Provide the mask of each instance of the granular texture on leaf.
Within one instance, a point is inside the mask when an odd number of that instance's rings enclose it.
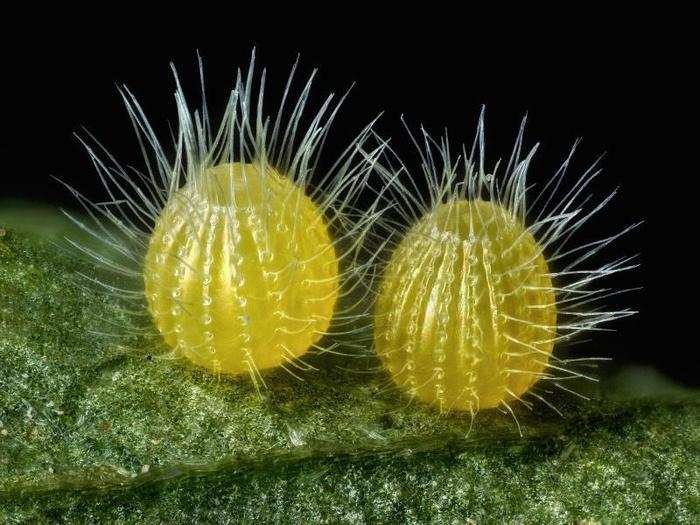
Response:
[[[544,408],[519,415],[525,438],[520,438],[512,423],[499,415],[480,414],[480,425],[466,438],[467,418],[409,404],[399,393],[384,391],[387,374],[356,374],[357,360],[333,355],[317,356],[320,371],[299,381],[280,371],[266,372],[266,382],[274,385],[261,401],[249,379],[218,378],[181,362],[163,359],[165,349],[137,336],[116,341],[108,335],[115,323],[128,325],[130,318],[111,298],[72,286],[71,274],[90,269],[62,256],[44,239],[15,232],[0,220],[6,232],[0,243],[0,522],[65,520],[70,522],[315,521],[336,522],[389,521],[568,522],[578,520],[641,522],[657,521],[696,522],[698,497],[698,396],[693,393],[568,403],[562,419]]]

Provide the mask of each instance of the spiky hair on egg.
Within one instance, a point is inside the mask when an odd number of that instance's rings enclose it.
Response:
[[[82,279],[118,298],[129,312],[155,321],[130,330],[117,329],[103,335],[161,335],[176,352],[215,372],[248,373],[257,389],[265,383],[259,369],[280,366],[294,376],[313,367],[301,358],[303,345],[317,352],[333,351],[339,344],[333,337],[368,331],[364,297],[371,292],[365,278],[375,261],[362,255],[363,239],[380,213],[378,198],[361,213],[356,205],[382,147],[367,152],[373,120],[347,146],[326,171],[320,172],[319,158],[331,126],[346,96],[329,95],[311,116],[306,110],[316,70],[308,77],[295,101],[292,96],[297,64],[292,67],[274,120],[264,114],[265,69],[256,80],[254,52],[247,73],[238,72],[218,128],[213,125],[207,106],[202,59],[198,60],[201,83],[201,109],[193,110],[186,100],[174,66],[177,125],[167,145],[159,139],[138,101],[126,87],[118,88],[134,128],[143,160],[141,169],[124,166],[90,134],[80,139],[91,159],[109,199],[95,203],[67,184],[87,216],[67,215],[78,227],[101,244],[98,250],[69,238],[69,245],[116,279],[81,273]],[[242,356],[240,363],[228,360],[222,349],[235,346]],[[255,356],[263,342],[274,355]]]
[[[401,119],[419,156],[419,169],[409,169],[388,141],[377,169],[384,182],[384,193],[395,205],[390,215],[380,221],[382,238],[392,237],[380,264],[375,313],[375,350],[391,376],[390,385],[443,411],[462,410],[474,416],[482,408],[496,408],[515,417],[514,403],[530,408],[535,400],[557,409],[547,397],[553,387],[579,396],[566,382],[578,378],[595,379],[576,369],[599,358],[561,358],[551,354],[555,345],[580,340],[579,335],[609,329],[602,325],[634,314],[633,309],[610,309],[603,306],[606,299],[631,290],[598,284],[601,280],[636,267],[636,256],[620,257],[598,266],[586,266],[596,255],[641,223],[635,223],[599,240],[574,244],[577,232],[614,199],[617,189],[596,202],[590,191],[592,181],[601,173],[598,159],[581,174],[570,179],[570,164],[579,143],[577,139],[558,170],[539,188],[528,183],[528,173],[538,147],[524,148],[524,117],[507,163],[487,168],[483,108],[471,148],[461,147],[455,158],[446,132],[436,141],[422,127],[417,135]]]

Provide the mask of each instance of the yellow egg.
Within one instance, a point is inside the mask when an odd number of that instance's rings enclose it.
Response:
[[[194,363],[217,373],[255,375],[261,370],[293,362],[319,340],[330,324],[339,290],[338,259],[322,212],[303,190],[287,177],[261,162],[247,163],[236,162],[218,165],[193,178],[172,194],[159,216],[150,239],[143,272],[149,311],[157,328],[169,346]]]
[[[377,352],[395,383],[412,396],[438,407],[441,411],[462,410],[473,413],[521,397],[539,378],[547,367],[555,337],[557,312],[551,279],[539,245],[517,218],[498,203],[454,198],[435,207],[410,228],[393,252],[385,270],[376,306],[375,344]]]

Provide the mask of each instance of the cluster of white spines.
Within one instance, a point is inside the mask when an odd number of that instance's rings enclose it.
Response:
[[[203,67],[199,60],[202,89],[202,110],[191,110],[174,69],[176,85],[175,98],[178,115],[177,127],[170,146],[162,144],[138,101],[125,86],[119,90],[134,128],[143,159],[143,171],[123,166],[88,132],[89,142],[78,137],[86,149],[110,199],[95,204],[74,188],[68,187],[87,213],[89,221],[67,214],[81,229],[103,244],[98,251],[68,238],[71,245],[117,279],[80,274],[84,278],[120,298],[139,304],[127,308],[138,314],[144,314],[144,263],[155,225],[167,203],[172,201],[183,187],[191,188],[189,207],[193,220],[184,221],[182,227],[189,230],[190,242],[201,243],[192,227],[205,215],[196,196],[208,191],[203,176],[209,168],[226,163],[255,163],[264,177],[267,170],[283,174],[316,204],[333,235],[332,243],[341,265],[339,304],[332,328],[320,335],[344,332],[343,325],[353,323],[360,317],[358,307],[370,291],[363,278],[373,264],[372,256],[363,258],[363,239],[381,213],[378,198],[363,212],[358,211],[358,201],[382,147],[367,152],[373,121],[356,136],[329,169],[319,172],[319,157],[327,135],[345,97],[328,96],[312,116],[305,112],[316,70],[308,77],[296,101],[291,95],[297,68],[295,63],[288,78],[275,119],[265,116],[263,108],[266,72],[262,70],[255,100],[255,54],[245,75],[239,70],[219,126],[212,126],[205,97]],[[256,253],[249,254],[264,262],[269,256],[266,229],[254,223],[247,225],[255,238]],[[290,232],[289,239],[295,239],[294,231],[303,231],[308,225],[299,223],[295,214],[290,213],[293,222],[277,225]],[[229,217],[232,239],[240,233],[235,231],[238,218],[234,214]],[[299,206],[298,198],[284,204],[291,210]],[[263,197],[261,217],[267,221],[266,201]],[[149,326],[137,332],[157,336]],[[181,260],[167,262],[179,268],[187,265]],[[211,249],[210,243],[202,242],[202,250]],[[237,192],[231,178],[229,192]],[[125,331],[119,330],[114,335],[121,336]]]
[[[485,275],[501,279],[521,275],[523,281],[514,284],[513,294],[547,293],[553,304],[522,304],[531,311],[556,306],[557,318],[535,324],[499,310],[498,304],[502,297],[490,297],[496,331],[501,320],[510,323],[528,323],[541,332],[534,346],[510,335],[509,341],[536,358],[542,344],[554,344],[592,330],[605,330],[600,325],[635,313],[632,309],[612,310],[599,306],[599,302],[613,295],[630,291],[594,287],[601,278],[636,267],[634,257],[625,257],[592,269],[583,268],[582,264],[638,224],[632,224],[614,235],[573,247],[568,247],[577,231],[595,214],[604,208],[616,194],[615,190],[595,205],[587,207],[592,195],[585,191],[600,172],[596,162],[565,189],[564,179],[577,146],[578,140],[559,169],[528,204],[534,188],[527,183],[528,168],[538,146],[533,147],[523,156],[524,118],[504,173],[498,176],[499,162],[490,173],[486,167],[483,111],[470,153],[463,147],[460,156],[454,161],[446,134],[438,143],[421,128],[420,141],[409,130],[409,134],[420,155],[422,176],[412,173],[388,145],[377,170],[382,176],[386,194],[397,204],[394,218],[382,222],[393,235],[389,253],[393,253],[405,239],[422,220],[424,224],[414,242],[412,272],[407,271],[399,279],[401,284],[396,301],[405,301],[411,281],[420,289],[420,297],[435,297],[437,342],[434,346],[435,370],[427,371],[430,383],[439,389],[441,346],[439,338],[445,311],[453,299],[443,293],[444,284],[469,274],[469,268],[452,268],[450,254],[459,248],[448,249],[450,234],[439,224],[428,224],[439,206],[450,206],[459,201],[496,203],[505,214],[502,221],[514,220],[526,228],[506,246],[495,247],[499,253],[488,254],[490,238],[474,239],[481,247]],[[534,374],[538,379],[550,381],[558,388],[570,391],[562,382],[575,377],[588,377],[573,369],[570,363],[587,361],[583,359],[566,360],[542,355],[545,372]],[[498,274],[487,266],[489,255],[502,258],[521,245],[525,235],[536,239],[538,248],[523,261]],[[409,358],[395,374],[404,374],[404,386],[410,393],[420,386],[410,368],[416,364]],[[433,244],[443,247],[442,254],[447,258],[439,268],[427,269],[422,261],[429,256]],[[537,286],[525,281],[534,277],[538,259],[544,259],[549,270],[540,276],[553,283]],[[418,318],[424,306],[416,302],[408,306],[408,332],[418,329]],[[391,329],[398,330],[397,321],[402,312],[390,311],[385,314],[388,331],[380,336],[391,339]],[[462,327],[469,325],[468,304],[462,304],[456,313],[466,317]],[[410,342],[391,351],[409,356],[413,350]],[[427,181],[427,200],[417,184],[419,180]],[[533,374],[505,366],[504,371],[514,374]],[[527,393],[547,403],[535,388]],[[493,283],[485,283],[484,294],[494,291]],[[529,407],[529,403],[520,396],[511,396]],[[472,293],[471,300],[477,301],[480,294]],[[512,413],[510,406],[504,402],[503,409]],[[409,261],[412,255],[404,254],[403,259]],[[474,350],[481,346],[475,340]],[[465,254],[464,261],[471,259]]]

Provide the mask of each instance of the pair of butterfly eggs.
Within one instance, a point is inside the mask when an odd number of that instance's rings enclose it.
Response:
[[[269,167],[235,162],[211,168],[173,194],[161,212],[150,239],[144,267],[145,292],[153,321],[168,345],[194,363],[216,373],[240,375],[295,363],[329,333],[343,293],[343,280],[348,271],[322,211],[293,181]],[[538,243],[519,221],[499,204],[478,200],[455,199],[437,206],[411,226],[391,252],[376,291],[373,322],[375,350],[397,386],[410,395],[443,409],[472,411],[497,406],[507,399],[527,392],[547,366],[553,345],[556,308],[547,266]]]

